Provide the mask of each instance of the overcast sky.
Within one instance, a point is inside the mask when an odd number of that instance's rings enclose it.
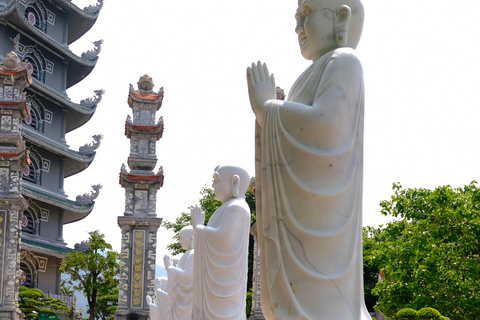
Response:
[[[163,137],[157,144],[158,165],[164,166],[165,182],[157,197],[157,216],[172,222],[190,206],[197,204],[202,186],[211,184],[213,170],[217,164],[235,164],[245,168],[254,176],[254,118],[248,99],[245,71],[247,66],[258,60],[266,62],[276,81],[286,92],[310,62],[303,59],[298,48],[294,18],[297,2],[272,0],[211,1],[106,0],[96,25],[70,48],[78,55],[93,47],[92,40],[105,39],[96,68],[88,77],[67,92],[74,103],[93,95],[93,90],[102,88],[107,91],[92,120],[81,128],[67,135],[67,141],[73,150],[91,141],[91,134],[103,133],[104,138],[92,165],[83,172],[65,180],[65,189],[71,199],[90,190],[90,184],[102,183],[103,188],[92,213],[80,222],[64,226],[64,237],[70,247],[88,237],[87,232],[99,229],[116,250],[120,251],[120,232],[116,216],[123,215],[125,195],[118,182],[121,164],[127,162],[130,141],[124,136],[124,121],[131,111],[127,103],[129,82],[135,85],[140,76],[146,73],[153,78],[156,90],[163,85],[165,94],[163,105],[157,115],[164,117],[165,129]],[[390,198],[392,183],[398,181],[405,187],[435,187],[446,183],[458,188],[479,177],[479,84],[480,0],[445,1],[441,0],[363,0],[366,16],[362,39],[357,51],[363,63],[366,89],[364,184],[364,225],[379,225],[390,220],[380,215],[379,201]],[[161,227],[158,232],[157,263],[163,265],[162,256],[173,235]],[[73,0],[80,8],[92,4],[94,0]]]

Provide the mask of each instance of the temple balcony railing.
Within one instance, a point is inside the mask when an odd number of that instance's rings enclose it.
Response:
[[[76,303],[76,299],[75,295],[71,295],[69,296],[62,294],[53,294],[49,292],[47,293],[45,293],[46,298],[51,297],[55,299],[59,299],[64,302],[67,306],[68,307],[70,307]]]

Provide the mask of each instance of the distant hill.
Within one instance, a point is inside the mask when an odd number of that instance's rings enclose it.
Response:
[[[156,278],[160,276],[167,276],[167,274],[166,269],[162,266],[157,264],[156,267],[155,276]]]

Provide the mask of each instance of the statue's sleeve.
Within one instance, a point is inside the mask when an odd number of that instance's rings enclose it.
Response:
[[[324,62],[313,66],[310,72],[303,74],[295,84],[289,97],[292,101],[272,102],[272,104],[281,103],[280,110],[281,125],[289,137],[304,145],[304,149],[320,150],[324,152],[337,152],[348,147],[354,138],[356,131],[356,123],[363,104],[364,90],[362,65],[352,50],[339,50]]]

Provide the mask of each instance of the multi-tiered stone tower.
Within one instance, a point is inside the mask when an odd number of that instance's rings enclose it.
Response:
[[[128,103],[133,113],[133,119],[128,115],[125,125],[125,134],[130,140],[130,154],[128,158],[128,165],[131,170],[129,173],[123,164],[120,174],[120,184],[125,190],[126,199],[124,216],[118,216],[118,224],[122,231],[119,294],[118,308],[115,314],[115,319],[120,320],[127,319],[128,313],[137,313],[141,320],[147,320],[149,313],[149,307],[145,300],[146,295],[155,295],[154,285],[156,252],[157,232],[162,220],[161,218],[156,218],[156,192],[163,184],[163,170],[160,166],[157,174],[153,172],[157,162],[156,151],[156,142],[161,138],[163,131],[163,120],[161,116],[156,123],[156,112],[161,106],[163,98],[163,87],[156,93],[152,90],[154,85],[152,80],[149,76],[143,75],[138,82],[138,91],[130,85]]]
[[[20,267],[20,234],[21,230],[20,215],[27,207],[27,203],[21,194],[21,176],[29,161],[28,154],[21,132],[22,120],[26,118],[30,113],[24,89],[32,83],[26,66],[13,51],[6,55],[0,70],[0,319],[19,319],[20,313],[18,306],[18,271]]]

